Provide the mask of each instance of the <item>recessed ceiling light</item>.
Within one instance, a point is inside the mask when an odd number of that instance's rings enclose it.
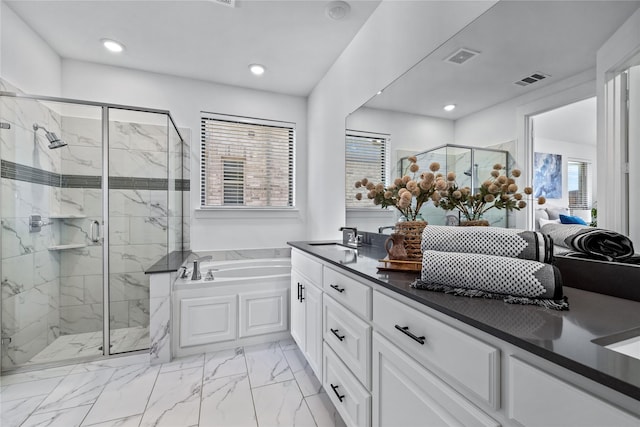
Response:
[[[454,110],[456,107],[456,105],[454,104],[449,104],[443,107],[444,110],[449,112],[450,111]]]
[[[252,64],[248,66],[250,70],[254,75],[259,76],[265,73],[265,67],[259,64]]]
[[[116,41],[109,39],[102,39],[102,43],[105,48],[111,52],[118,53],[123,51],[124,49],[124,45]]]
[[[326,16],[333,20],[341,20],[348,16],[351,8],[347,2],[343,1],[332,1],[326,6],[325,11]]]

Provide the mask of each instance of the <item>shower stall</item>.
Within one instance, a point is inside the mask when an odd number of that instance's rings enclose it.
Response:
[[[170,252],[184,250],[188,233],[184,212],[188,212],[188,181],[183,175],[188,159],[188,147],[168,111],[28,95],[0,91],[0,193],[1,371],[36,365],[49,365],[87,360],[122,353],[147,349],[149,345],[149,278],[144,271]]]
[[[492,149],[448,144],[434,148],[416,155],[417,161],[421,171],[428,171],[431,163],[436,162],[440,163],[440,173],[454,172],[456,176],[456,181],[461,188],[467,186],[475,190],[485,181],[489,178],[495,164],[501,164],[508,174],[513,166],[513,158],[507,150]],[[433,225],[450,225],[458,223],[460,219],[456,211],[446,211],[436,207],[431,203],[427,203],[421,210],[422,215]],[[487,212],[484,217],[492,226],[509,227],[509,212],[494,209]],[[399,160],[399,171],[406,171],[409,165],[408,157],[404,157]]]

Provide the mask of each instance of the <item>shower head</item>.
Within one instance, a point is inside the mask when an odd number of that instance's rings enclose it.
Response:
[[[46,137],[49,142],[48,149],[55,149],[60,148],[67,145],[67,143],[63,141],[53,132],[49,131],[44,127],[34,123],[33,125],[34,133],[41,129],[45,132]]]

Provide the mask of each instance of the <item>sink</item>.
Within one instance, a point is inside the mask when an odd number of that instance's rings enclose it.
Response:
[[[357,249],[340,243],[332,242],[316,242],[314,243],[309,243],[310,246],[319,247],[334,247],[337,249],[345,249],[343,248],[352,249]]]
[[[321,253],[326,255],[342,264],[349,264],[357,262],[358,252],[357,248],[350,247],[339,243],[331,242],[320,242],[316,243],[309,243],[309,245],[313,247]]]
[[[634,328],[634,329],[610,336],[593,340],[593,342],[602,346],[608,349],[640,360],[640,328]]]

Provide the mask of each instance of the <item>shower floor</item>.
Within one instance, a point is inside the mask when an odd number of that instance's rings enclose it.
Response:
[[[101,331],[97,332],[92,332],[60,336],[30,360],[26,365],[48,363],[72,359],[96,356],[102,356],[103,335]],[[131,327],[111,330],[111,354],[145,349],[149,348],[149,332],[148,327]]]

